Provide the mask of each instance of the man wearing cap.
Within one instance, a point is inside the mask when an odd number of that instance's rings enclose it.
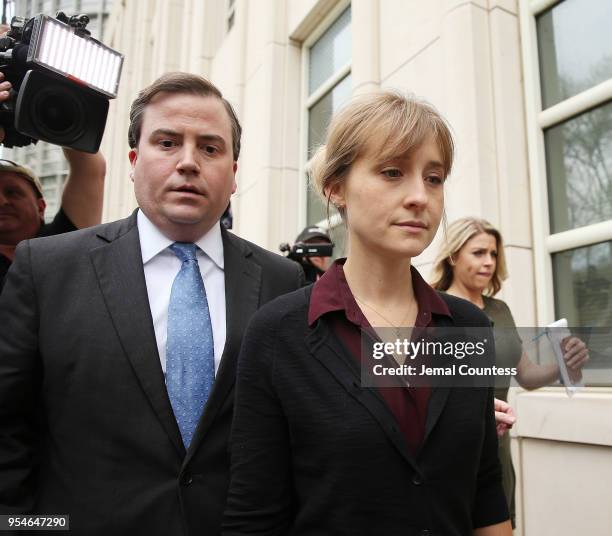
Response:
[[[331,263],[331,257],[312,256],[303,258],[301,263],[304,270],[307,282],[315,282],[327,269]],[[315,226],[306,226],[296,238],[295,243],[310,244],[333,244],[329,235],[323,228]]]
[[[70,170],[63,193],[61,207],[52,222],[44,224],[44,214],[46,206],[40,181],[30,169],[8,160],[0,160],[0,293],[2,290],[6,274],[12,262],[17,244],[22,241],[30,238],[60,234],[100,223],[103,197],[105,169],[105,160],[100,153],[93,155],[64,148]]]

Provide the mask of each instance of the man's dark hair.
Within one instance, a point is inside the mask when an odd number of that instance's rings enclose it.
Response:
[[[140,139],[143,117],[146,106],[160,93],[181,94],[179,93],[191,94],[205,97],[209,96],[218,98],[223,104],[230,118],[232,133],[232,148],[234,161],[238,160],[241,145],[240,141],[242,129],[232,106],[222,95],[221,91],[213,84],[201,76],[180,72],[171,72],[163,75],[139,93],[137,97],[133,102],[130,111],[130,123],[128,131],[128,139],[130,148],[136,148]]]

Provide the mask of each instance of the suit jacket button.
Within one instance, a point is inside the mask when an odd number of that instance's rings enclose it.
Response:
[[[412,481],[414,485],[418,486],[422,484],[423,482],[422,478],[419,474],[415,474],[413,477]],[[429,530],[428,532],[426,528],[424,532],[422,532],[423,535],[428,534],[429,534]]]
[[[188,486],[192,484],[193,482],[193,477],[189,474],[184,474],[182,478],[182,483],[184,486]]]

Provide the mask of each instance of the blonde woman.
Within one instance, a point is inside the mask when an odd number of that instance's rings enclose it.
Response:
[[[315,284],[270,303],[256,314],[246,334],[239,361],[231,449],[231,477],[223,534],[233,536],[250,534],[283,535],[450,535],[507,536],[511,534],[498,460],[492,389],[363,388],[360,381],[361,331],[380,327],[458,325],[490,326],[487,317],[469,302],[436,293],[410,264],[431,243],[444,211],[444,183],[453,162],[453,141],[447,124],[429,104],[391,92],[384,92],[355,99],[331,121],[326,144],[317,154],[311,178],[326,201],[336,206],[345,222],[350,246],[348,258],[337,260]]]
[[[497,365],[501,367],[517,367],[516,381],[525,389],[535,389],[555,382],[559,377],[559,369],[556,363],[539,365],[531,361],[523,350],[521,340],[516,330],[512,315],[506,303],[493,297],[499,292],[507,275],[502,236],[487,220],[472,218],[462,218],[452,223],[447,229],[446,240],[434,264],[432,286],[437,289],[470,301],[488,316],[495,328],[507,328],[495,332],[496,353]],[[503,481],[513,526],[515,511],[515,478],[510,451],[510,440],[507,435],[499,440],[499,453],[503,471]],[[582,341],[576,338],[569,338],[565,347],[565,359],[569,369],[577,378],[581,376],[581,369],[589,358],[588,351]],[[496,398],[507,401],[510,378],[501,376],[495,394]]]

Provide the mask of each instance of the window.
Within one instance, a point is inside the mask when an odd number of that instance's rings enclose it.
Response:
[[[607,80],[612,78],[612,48],[610,44],[609,28],[612,21],[612,6],[608,0],[565,0],[536,15],[536,19],[539,59],[541,75],[542,101],[543,108],[547,108]]]
[[[327,17],[320,28],[304,44],[304,120],[303,175],[306,186],[303,201],[305,208],[305,223],[309,225],[313,224],[325,228],[331,227],[332,236],[336,246],[334,253],[336,257],[343,252],[344,237],[339,215],[334,211],[330,211],[330,223],[327,218],[327,210],[318,195],[308,184],[307,175],[311,160],[318,147],[324,142],[327,127],[333,114],[349,99],[352,93],[351,74],[351,8],[344,2]]]
[[[566,317],[571,325],[587,327],[612,327],[612,197],[612,49],[609,38],[609,29],[612,25],[612,3],[608,0],[520,0],[531,181],[532,191],[538,315],[542,324],[556,318]]]

